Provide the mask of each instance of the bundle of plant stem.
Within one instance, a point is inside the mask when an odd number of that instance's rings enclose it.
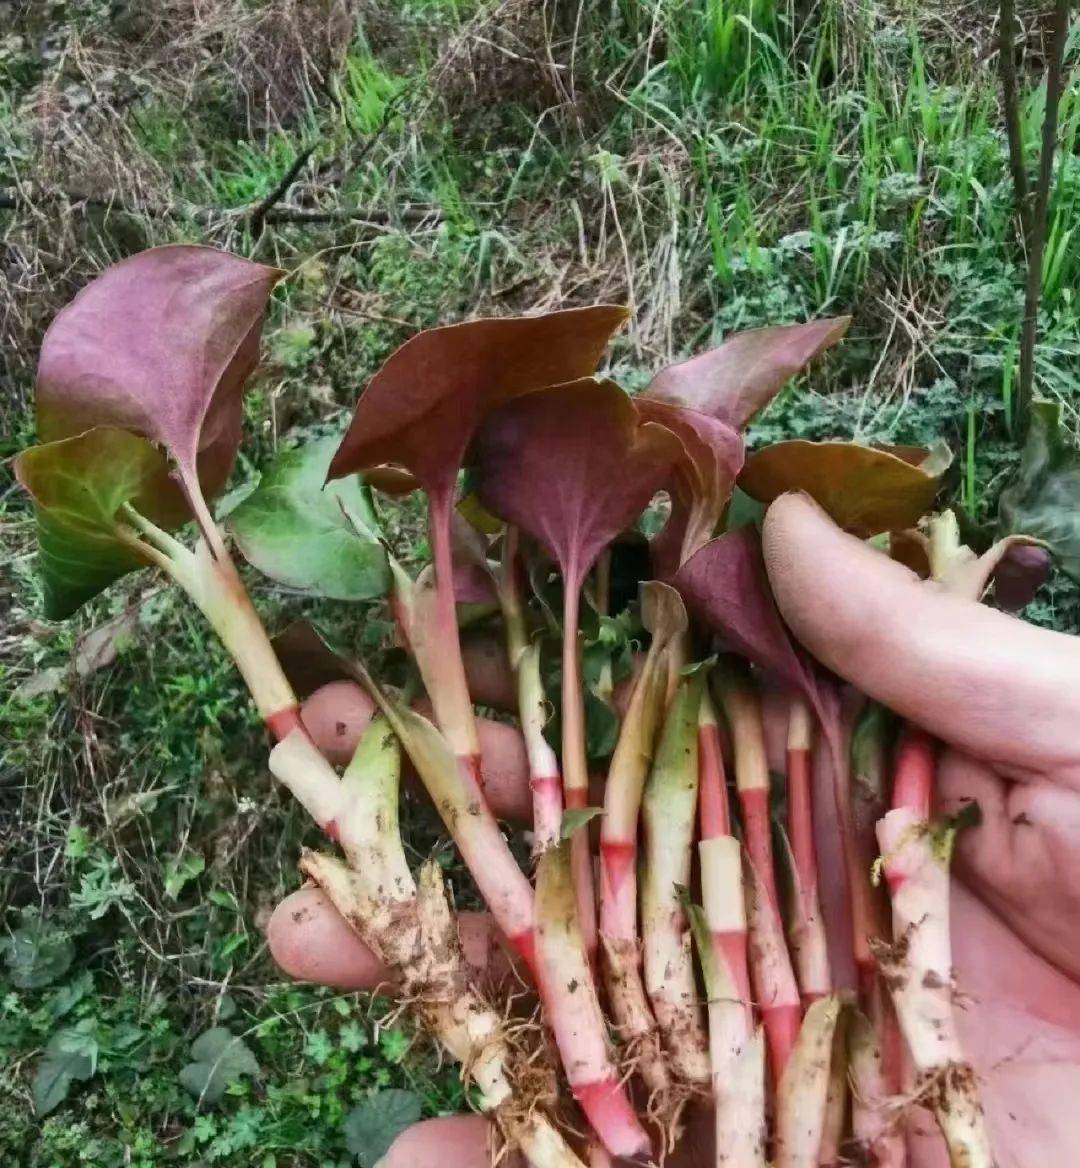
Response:
[[[806,363],[843,337],[843,318],[732,335],[720,347],[660,371],[636,398],[596,372],[625,313],[610,305],[456,324],[418,334],[392,354],[361,394],[345,435],[286,451],[226,522],[235,543],[254,567],[297,592],[357,601],[388,593],[409,675],[393,687],[348,653],[321,662],[367,694],[366,724],[341,774],[304,724],[289,670],[256,613],[209,502],[228,481],[242,433],[242,390],[256,363],[262,317],[281,272],[202,247],[176,246],[144,252],[106,271],[58,316],[42,345],[38,389],[39,445],[21,454],[17,473],[36,504],[47,615],[64,618],[122,574],[147,565],[162,571],[198,605],[234,659],[274,740],[268,767],[321,827],[326,843],[299,863],[396,978],[399,995],[419,1025],[459,1063],[475,1102],[534,1166],[573,1166],[589,1155],[646,1160],[677,1152],[692,1110],[713,1111],[716,1165],[903,1164],[907,1105],[933,1107],[956,1165],[992,1163],[975,1079],[956,1038],[948,923],[947,849],[932,809],[934,743],[908,727],[892,747],[893,720],[828,678],[791,640],[770,595],[755,521],[779,494],[801,489],[862,539],[907,531],[905,546],[927,549],[926,573],[978,595],[1015,540],[974,562],[945,518],[927,520],[946,462],[941,452],[792,441],[744,456],[743,427]],[[483,992],[467,969],[440,865],[410,869],[397,818],[404,758],[435,806],[475,888],[516,959],[516,979]],[[527,766],[532,861],[521,865],[495,812],[492,741],[520,734]],[[377,514],[411,490],[426,494],[431,563],[412,574],[384,546]],[[500,722],[478,716],[476,704],[501,709]],[[193,521],[194,544],[169,533]]]

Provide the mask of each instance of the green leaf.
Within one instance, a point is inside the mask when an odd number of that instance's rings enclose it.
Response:
[[[4,955],[11,982],[17,989],[39,989],[56,982],[67,972],[73,960],[75,951],[74,943],[67,933],[35,918],[28,920],[8,937],[0,939],[0,950]]]
[[[246,1075],[259,1075],[260,1067],[250,1048],[226,1028],[218,1026],[206,1031],[196,1039],[191,1048],[192,1061],[180,1071],[179,1080],[182,1086],[194,1096],[209,1104],[214,1104],[221,1099],[229,1085]]]
[[[1045,401],[1032,402],[1027,438],[1016,479],[1000,495],[998,535],[1023,534],[1045,540],[1062,570],[1075,580],[1080,581],[1080,450],[1070,442],[1062,425],[1061,404]]]
[[[400,1134],[420,1119],[422,1111],[420,1097],[410,1090],[388,1089],[377,1092],[351,1110],[345,1121],[345,1139],[347,1148],[355,1157],[361,1168],[372,1168],[387,1152]]]
[[[617,743],[620,726],[619,717],[609,704],[597,695],[593,690],[586,688],[584,694],[586,733],[586,747],[588,758],[594,760],[605,759],[611,755]]]
[[[140,505],[142,496],[153,489],[165,469],[164,457],[147,441],[121,430],[97,427],[75,437],[27,449],[16,460],[16,477],[34,499],[38,530],[39,567],[44,583],[46,617],[62,620],[118,578],[144,564],[118,535],[118,512],[125,503],[133,503],[138,510],[152,513],[154,508]]]
[[[323,485],[338,439],[330,437],[281,453],[264,473],[258,487],[234,509],[228,524],[244,557],[269,578],[306,594],[344,600],[359,600],[384,595],[391,586],[386,552],[379,538],[377,520],[367,488],[357,475]]]
[[[579,830],[598,816],[604,815],[603,807],[592,806],[590,807],[568,809],[563,812],[561,824],[560,841],[568,840]]]
[[[200,854],[189,854],[175,859],[166,865],[165,896],[171,900],[176,900],[183,889],[189,882],[203,872],[205,868],[205,858]]]
[[[54,1034],[50,1039],[36,1070],[32,1086],[32,1095],[35,1115],[46,1116],[65,1100],[73,1083],[86,1081],[95,1073],[98,1045],[94,1036],[75,1029],[65,1029]]]

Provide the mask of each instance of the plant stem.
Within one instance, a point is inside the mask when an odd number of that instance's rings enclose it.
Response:
[[[667,661],[673,629],[669,621],[651,619],[650,595],[643,596],[643,618],[653,637],[626,710],[608,772],[600,839],[600,934],[605,982],[614,1020],[632,1063],[653,1095],[653,1111],[663,1119],[677,1105],[671,1096],[671,1077],[662,1050],[659,1034],[642,977],[642,959],[638,928],[637,866],[639,821],[643,791],[653,757],[658,728],[665,703],[668,670]]]
[[[690,882],[698,784],[697,729],[702,677],[684,678],[669,709],[644,794],[643,815],[645,850],[642,878],[641,910],[645,984],[669,1059],[678,1076],[688,1084],[704,1087],[710,1083],[708,1041],[695,982],[689,927],[682,901]]]
[[[956,1023],[950,920],[949,837],[936,834],[928,816],[933,775],[933,743],[923,732],[908,728],[906,745],[898,752],[892,809],[878,822],[877,833],[893,907],[893,944],[879,946],[879,959],[918,1078],[916,1086],[938,1120],[954,1168],[992,1168],[993,1158],[974,1071],[963,1052]]]
[[[799,1034],[802,1015],[798,986],[785,940],[782,922],[752,861],[748,860],[745,867],[747,894],[748,958],[755,997],[759,1008],[769,1052],[770,1067],[774,1085],[779,1085]]]
[[[830,995],[814,1003],[807,1012],[797,1041],[778,1087],[776,1109],[776,1139],[775,1168],[816,1168],[826,1120],[833,1042],[840,1010],[839,998]]]
[[[429,535],[435,574],[434,651],[439,657],[440,685],[428,688],[437,723],[456,754],[474,768],[476,778],[482,788],[483,784],[475,719],[462,656],[454,593],[451,527],[453,504],[453,486],[448,491],[440,487],[429,490]]]
[[[816,888],[818,879],[813,827],[810,773],[813,729],[810,710],[803,699],[794,695],[790,704],[786,749],[788,812],[788,831],[797,870],[804,892]]]
[[[508,658],[516,680],[519,719],[529,762],[529,779],[533,802],[533,855],[538,856],[548,847],[558,842],[563,814],[563,789],[557,756],[544,735],[544,728],[547,721],[547,701],[542,682],[539,644],[529,643],[519,586],[517,557],[518,530],[510,525],[504,535],[501,571],[497,589],[503,618]]]
[[[537,960],[545,1015],[554,1032],[572,1092],[605,1148],[614,1157],[637,1157],[649,1151],[649,1141],[635,1114],[612,1057],[606,1026],[592,976],[591,964],[580,926],[569,845],[564,843],[547,850],[538,862],[536,884],[537,924]]]
[[[999,66],[1002,83],[1004,113],[1016,209],[1021,231],[1021,239],[1026,249],[1030,245],[1030,212],[1028,182],[1020,115],[1020,103],[1015,60],[1015,11],[1014,0],[1000,0],[999,21]]]
[[[1038,314],[1043,282],[1043,266],[1056,147],[1065,46],[1068,35],[1071,0],[1056,0],[1050,24],[1048,65],[1046,76],[1046,94],[1039,171],[1034,193],[1035,199],[1028,234],[1027,276],[1020,348],[1020,368],[1016,399],[1016,432],[1022,436],[1026,432],[1033,394],[1035,349],[1037,340]]]
[[[730,814],[717,716],[711,697],[706,690],[702,695],[698,727],[699,773],[699,813],[701,838],[707,840],[731,835]]]
[[[832,991],[832,982],[825,931],[818,886],[818,869],[814,836],[811,787],[813,728],[811,712],[804,700],[797,695],[792,697],[790,706],[786,755],[788,807],[788,832],[791,844],[795,890],[795,903],[789,930],[804,1008]]]
[[[731,833],[730,816],[717,718],[710,695],[704,690],[698,720],[698,754],[700,841],[698,846],[704,915],[715,960],[719,968],[724,969],[744,1014],[744,1034],[751,1033],[753,1021],[747,960],[747,939],[742,847]]]
[[[722,702],[733,740],[736,785],[742,814],[746,848],[758,878],[767,894],[774,911],[779,912],[779,900],[775,876],[770,813],[770,783],[760,702],[748,675],[740,666],[726,662],[715,675],[719,677]]]
[[[454,754],[444,735],[428,720],[388,695],[358,662],[352,665],[357,679],[369,692],[393,728],[436,807],[497,924],[535,977],[535,910],[532,887],[518,865],[484,797],[469,761]]]
[[[737,983],[726,955],[715,946],[715,906],[709,907],[706,868],[706,849],[741,864],[738,841],[731,837],[701,841],[703,891],[707,893],[704,909],[691,905],[687,909],[699,957],[708,1002],[709,1050],[715,1118],[715,1163],[718,1168],[766,1168],[765,1045],[761,1028],[755,1029],[746,998],[746,990]],[[727,882],[737,895],[738,910],[743,911],[741,870],[735,880]],[[712,872],[720,871],[720,865],[713,865]],[[745,968],[745,942],[742,961]],[[713,888],[721,884],[713,879]]]
[[[543,735],[547,716],[547,705],[542,683],[540,661],[540,648],[539,644],[528,646],[518,659],[517,678],[519,717],[529,763],[529,779],[533,802],[534,855],[538,855],[559,841],[563,812],[563,787],[557,756]]]
[[[215,555],[205,538],[198,538],[194,551],[147,519],[130,506],[125,506],[123,515],[145,539],[141,540],[121,528],[117,531],[133,548],[159,566],[189,597],[203,613],[229,652],[241,673],[259,712],[278,739],[282,738],[299,724],[299,707],[294,691],[286,678],[264,627],[216,527],[214,541],[220,551]]]
[[[572,562],[564,574],[562,661],[562,757],[564,802],[568,810],[585,808],[588,803],[589,780],[578,624],[579,620],[581,585],[580,574]],[[580,925],[590,960],[594,959],[597,951],[597,931],[595,885],[588,829],[575,832],[571,842],[573,879],[576,892]]]

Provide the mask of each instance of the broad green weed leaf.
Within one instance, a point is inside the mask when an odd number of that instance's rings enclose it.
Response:
[[[72,939],[66,932],[38,919],[29,919],[9,936],[0,938],[0,950],[3,954],[11,983],[18,989],[39,989],[55,983],[68,971],[74,957],[75,949]]]
[[[180,1084],[194,1096],[210,1104],[218,1102],[223,1096],[228,1086],[246,1075],[257,1076],[260,1070],[259,1064],[249,1047],[226,1028],[219,1026],[207,1030],[194,1041],[191,1050],[192,1061],[181,1070],[179,1076]]]
[[[354,475],[323,486],[338,439],[326,438],[280,453],[263,475],[258,487],[233,510],[228,524],[245,559],[271,579],[307,594],[342,600],[367,599],[385,594],[390,584],[390,571],[367,487]]]
[[[383,1157],[400,1134],[420,1119],[422,1111],[420,1097],[412,1091],[398,1089],[388,1089],[377,1092],[351,1110],[345,1121],[345,1139],[347,1147],[362,1168],[373,1168]]]
[[[98,1045],[95,1037],[78,1029],[65,1029],[52,1035],[37,1066],[31,1090],[35,1114],[42,1117],[50,1113],[66,1099],[72,1085],[76,1081],[83,1082],[91,1078],[96,1069]]]
[[[188,854],[171,861],[166,866],[166,877],[164,889],[166,897],[171,900],[176,900],[186,885],[205,870],[205,858],[199,854]]]

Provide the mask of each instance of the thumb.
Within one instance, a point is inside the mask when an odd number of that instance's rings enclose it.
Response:
[[[495,1162],[496,1149],[493,1130],[487,1120],[475,1115],[458,1115],[424,1121],[409,1128],[397,1138],[376,1168],[490,1168]],[[510,1168],[520,1168],[521,1160],[516,1156],[500,1161]]]
[[[922,582],[906,568],[841,530],[806,496],[791,494],[779,497],[766,514],[763,545],[770,582],[782,614],[798,640],[826,666],[852,684],[945,741],[1018,775],[1044,771],[1080,788],[1080,739],[1074,729],[1080,721],[1080,643],[1076,638],[1040,628]]]

